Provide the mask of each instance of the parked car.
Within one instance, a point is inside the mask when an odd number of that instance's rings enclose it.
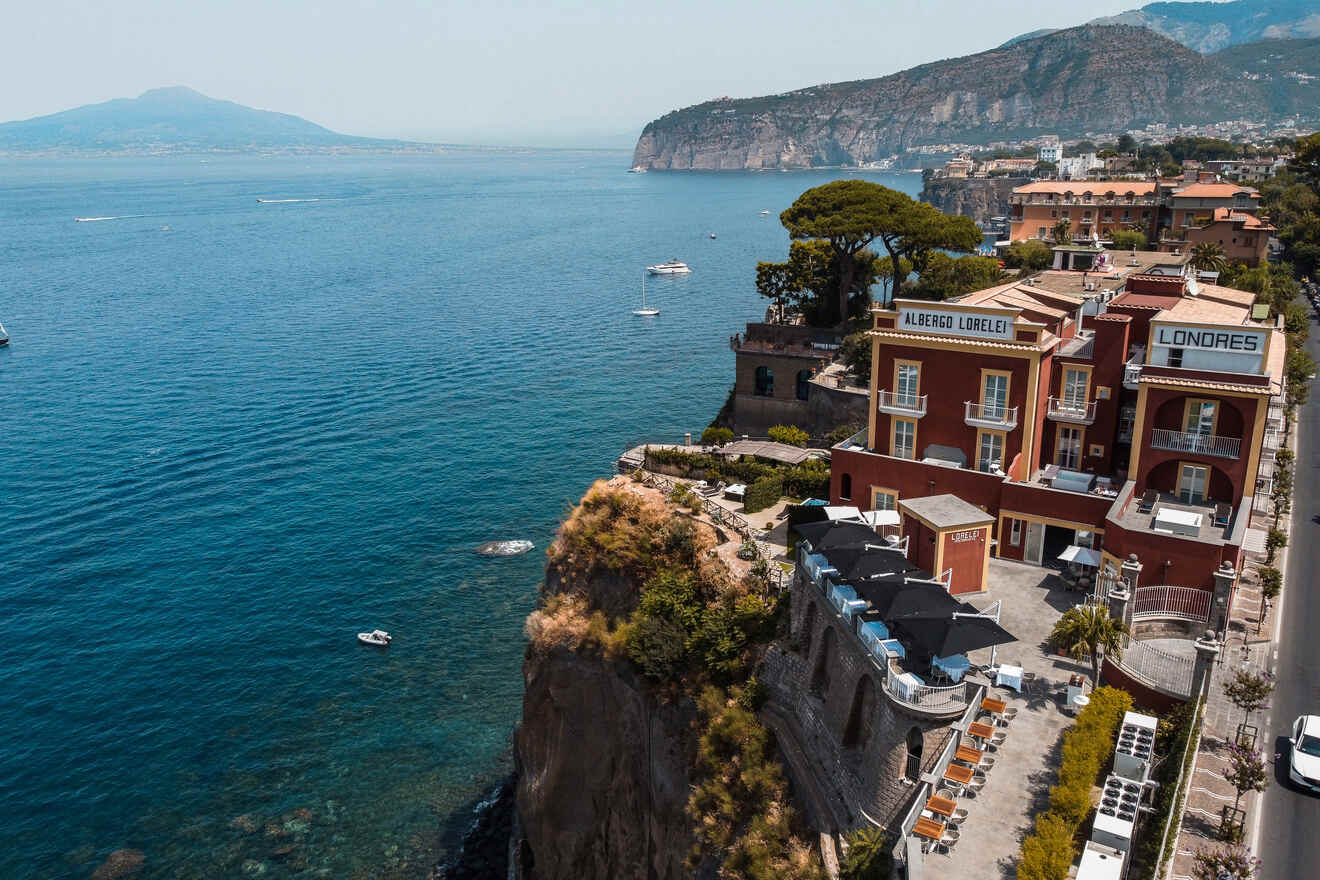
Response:
[[[1294,724],[1290,741],[1292,745],[1289,763],[1289,778],[1293,783],[1315,792],[1320,792],[1320,715],[1305,715],[1298,718]]]

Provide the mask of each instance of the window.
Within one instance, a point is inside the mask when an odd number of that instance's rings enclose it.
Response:
[[[893,426],[893,440],[891,450],[891,456],[907,459],[915,459],[915,438],[916,422],[908,419],[894,419]]]
[[[916,362],[898,361],[895,366],[895,376],[894,389],[898,404],[905,407],[917,408],[920,389],[920,364]]]
[[[1015,546],[1020,546],[1022,534],[1022,521],[1017,519],[1010,520],[1011,525],[1010,530],[1010,545]]]
[[[1217,405],[1215,401],[1209,400],[1192,399],[1187,402],[1184,419],[1184,432],[1206,438],[1212,436],[1216,425],[1217,413]]]
[[[1065,367],[1063,374],[1062,395],[1062,403],[1065,408],[1071,410],[1086,410],[1089,385],[1090,371],[1085,369],[1071,368]]]
[[[840,480],[840,495],[841,499],[851,499],[852,494],[851,477],[851,473],[842,473]]]
[[[754,391],[755,395],[772,397],[774,394],[774,374],[768,367],[762,366],[758,366],[755,372],[755,387]]]
[[[977,467],[979,471],[989,473],[1002,472],[1003,462],[1004,436],[1001,432],[982,430],[978,432],[978,444]]]
[[[1125,436],[1130,441],[1134,430],[1135,414],[1135,406],[1125,406],[1120,411],[1118,422],[1118,434],[1121,441]]]
[[[1104,449],[1103,445],[1097,444],[1090,444],[1088,448],[1088,453],[1090,457],[1104,457]]]
[[[1038,238],[1043,239],[1047,238],[1047,228],[1043,226],[1038,228]]]
[[[1198,504],[1205,501],[1208,478],[1208,467],[1194,464],[1182,464],[1179,472],[1178,495],[1181,501],[1185,503]]]
[[[1079,427],[1059,426],[1056,447],[1055,463],[1062,468],[1075,469],[1079,468],[1082,440],[1082,431]]]
[[[811,377],[811,371],[807,370],[801,370],[797,372],[796,381],[796,396],[798,400],[807,400],[809,392],[809,381]]]
[[[872,487],[872,510],[896,510],[896,506],[898,494],[897,490],[881,487]]]
[[[999,419],[1004,417],[1007,406],[1009,375],[1005,373],[982,371],[982,404],[984,417]]]
[[[1184,348],[1171,348],[1168,350],[1167,365],[1171,367],[1182,367],[1183,364]]]

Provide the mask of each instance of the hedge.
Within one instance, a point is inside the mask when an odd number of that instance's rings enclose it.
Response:
[[[1116,733],[1123,716],[1132,706],[1132,698],[1126,692],[1110,687],[1099,687],[1091,693],[1089,705],[1079,713],[1076,723],[1064,736],[1057,784],[1050,789],[1050,809],[1038,816],[1034,832],[1023,841],[1016,875],[1019,880],[1065,880],[1076,855],[1075,842],[1079,828],[1091,811],[1091,792],[1101,773],[1108,765],[1114,746]]]
[[[782,497],[784,488],[784,478],[780,475],[773,475],[760,478],[752,483],[747,489],[744,500],[744,513],[750,514],[772,506]]]
[[[750,460],[726,461],[715,456],[664,448],[652,448],[646,452],[646,466],[652,470],[657,465],[669,466],[681,471],[680,477],[691,478],[694,473],[699,473],[708,481],[740,482],[750,486],[760,480],[778,475],[783,481],[781,492],[799,498],[817,497],[829,498],[830,472],[828,464],[818,459],[808,459],[799,465],[791,467],[776,466]],[[747,513],[759,509],[749,507]]]

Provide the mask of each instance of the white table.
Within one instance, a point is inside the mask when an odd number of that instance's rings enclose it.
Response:
[[[1180,510],[1161,507],[1155,517],[1154,525],[1155,529],[1182,535],[1198,535],[1203,519],[1203,514]]]
[[[745,484],[734,484],[724,488],[724,496],[727,498],[741,500],[744,498],[747,487]]]
[[[1020,693],[1022,685],[1023,669],[1019,666],[1001,665],[998,669],[996,675],[996,685],[1009,687]]]

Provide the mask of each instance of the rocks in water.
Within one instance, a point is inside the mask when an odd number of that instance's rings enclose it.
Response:
[[[489,878],[506,876],[508,867],[508,849],[515,807],[516,782],[512,777],[505,780],[476,806],[474,819],[464,836],[458,853],[445,863],[436,867],[431,876],[432,880],[485,880]]]
[[[145,856],[141,851],[130,849],[121,849],[112,852],[101,865],[96,868],[92,875],[92,880],[117,880],[131,876],[140,871],[145,862]]]
[[[260,821],[250,813],[245,813],[236,817],[229,822],[229,827],[245,833],[252,833],[257,831],[260,827]]]
[[[476,552],[481,555],[493,557],[503,557],[523,554],[533,549],[534,545],[531,541],[523,540],[507,540],[505,541],[493,541],[485,543],[476,548]]]

